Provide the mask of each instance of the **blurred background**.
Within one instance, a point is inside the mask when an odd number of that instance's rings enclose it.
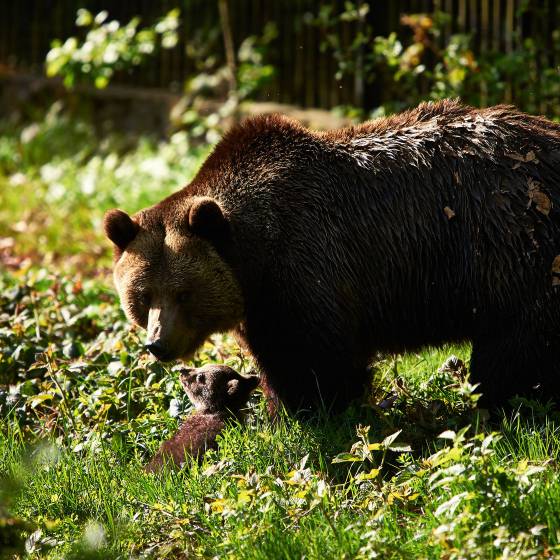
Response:
[[[560,6],[553,0],[381,0],[363,1],[263,0],[80,0],[25,0],[4,3],[0,23],[0,259],[4,267],[18,268],[33,263],[81,264],[85,270],[110,264],[110,248],[101,235],[101,218],[107,208],[118,206],[132,212],[153,203],[187,182],[226,128],[243,116],[272,111],[288,114],[315,128],[328,128],[389,114],[428,100],[456,97],[477,107],[510,102],[527,112],[559,118]]]

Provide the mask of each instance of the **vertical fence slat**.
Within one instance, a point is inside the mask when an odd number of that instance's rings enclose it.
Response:
[[[459,0],[458,16],[458,20],[459,30],[463,33],[465,32],[466,28],[467,5],[467,0]]]
[[[489,0],[481,0],[481,38],[480,47],[482,52],[487,52],[490,42],[489,32],[490,32],[489,20],[490,16],[489,4]],[[483,79],[480,84],[480,103],[482,107],[488,106],[488,89],[486,81]]]
[[[181,6],[182,16],[179,45],[173,50],[162,50],[140,69],[118,75],[115,81],[139,86],[181,89],[184,80],[195,71],[193,61],[185,54],[185,46],[195,32],[218,26],[216,0],[129,0],[125,1],[92,0],[13,0],[4,3],[0,27],[0,68],[12,66],[25,71],[40,72],[52,39],[84,34],[74,24],[76,8],[86,7],[95,13],[106,7],[112,17],[126,24],[135,14],[141,14],[143,24],[151,24],[171,8]],[[363,82],[363,78],[346,75],[339,82],[334,78],[338,64],[331,52],[320,52],[321,31],[316,27],[305,24],[302,18],[307,11],[316,14],[322,5],[331,5],[337,14],[344,10],[345,0],[229,0],[234,41],[237,48],[248,35],[261,35],[267,21],[276,21],[280,35],[270,50],[277,75],[262,92],[263,98],[307,106],[329,107],[352,103],[370,108],[382,101],[383,82],[379,80],[372,84]],[[546,90],[543,69],[556,67],[560,62],[553,36],[557,23],[560,4],[554,0],[528,3],[528,11],[522,15],[519,10],[524,0],[370,0],[371,12],[368,16],[368,24],[372,25],[376,34],[386,35],[394,30],[402,34],[403,29],[399,22],[401,13],[415,13],[442,10],[450,15],[451,24],[445,28],[441,41],[447,41],[451,32],[466,32],[472,34],[472,46],[475,52],[499,51],[511,54],[521,47],[525,37],[533,37],[540,49],[527,70],[534,76],[534,87],[529,91],[516,91],[511,83],[506,84],[504,100],[510,102],[521,96],[528,98],[535,111],[544,112],[553,108],[552,94]],[[357,32],[357,22],[338,23],[339,37],[343,48],[348,50]],[[480,104],[485,105],[491,101],[500,101],[490,96],[487,85],[483,81],[480,85]]]
[[[492,35],[492,46],[493,50],[498,51],[500,50],[501,38],[501,0],[494,0],[493,2]]]

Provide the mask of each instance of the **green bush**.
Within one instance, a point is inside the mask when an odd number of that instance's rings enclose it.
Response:
[[[160,45],[164,48],[173,48],[177,43],[177,32],[180,10],[174,9],[154,25],[139,30],[140,18],[136,17],[123,26],[116,20],[107,21],[108,13],[104,10],[94,16],[86,9],[82,8],[77,11],[76,25],[88,31],[83,41],[76,37],[70,37],[63,42],[55,38],[46,59],[47,76],[62,76],[67,87],[71,87],[78,82],[89,82],[100,88],[106,87],[116,71],[123,71],[142,64]]]
[[[336,79],[341,79],[345,75],[360,76],[368,85],[377,79],[383,86],[381,105],[373,112],[374,116],[389,114],[407,107],[416,106],[420,101],[456,97],[473,106],[485,106],[512,101],[521,109],[531,113],[546,113],[560,118],[560,110],[555,102],[560,92],[560,74],[555,67],[547,67],[545,56],[549,48],[546,37],[527,38],[508,53],[490,48],[480,53],[473,52],[471,34],[450,34],[451,17],[440,9],[432,13],[402,15],[401,21],[405,33],[392,33],[387,36],[376,36],[366,17],[370,10],[369,2],[345,2],[343,11],[337,12],[332,5],[323,5],[315,16],[307,18],[307,23],[319,27],[322,33],[322,50],[331,53],[337,63]],[[350,22],[359,29],[350,45],[342,44],[340,30]],[[556,57],[560,50],[560,32],[554,31],[550,39],[552,54]],[[531,9],[534,18],[542,17],[528,2],[519,7],[518,18]]]

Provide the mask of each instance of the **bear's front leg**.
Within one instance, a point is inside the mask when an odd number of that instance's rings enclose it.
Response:
[[[304,411],[309,412],[316,412],[322,409],[329,412],[335,412],[343,410],[354,400],[362,396],[370,375],[367,367],[356,368],[349,365],[338,364],[334,361],[328,364],[320,364],[306,363],[303,359],[282,363],[278,361],[270,363],[261,363],[261,385],[268,401],[268,410],[273,418],[277,413],[281,403],[292,413]]]

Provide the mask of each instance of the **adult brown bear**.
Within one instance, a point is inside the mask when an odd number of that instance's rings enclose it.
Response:
[[[269,392],[293,409],[320,403],[343,405],[362,391],[367,378],[367,366],[376,352],[400,352],[447,341],[472,340],[471,372],[474,382],[479,382],[487,405],[499,404],[516,393],[529,394],[538,384],[546,398],[560,394],[560,126],[543,118],[528,116],[506,106],[477,110],[452,101],[423,104],[413,110],[346,129],[317,134],[281,116],[254,117],[233,128],[218,144],[190,185],[131,218],[119,209],[108,212],[105,223],[107,235],[116,245],[115,281],[128,318],[148,329],[147,348],[161,360],[189,357],[212,332],[234,329],[257,361]]]

